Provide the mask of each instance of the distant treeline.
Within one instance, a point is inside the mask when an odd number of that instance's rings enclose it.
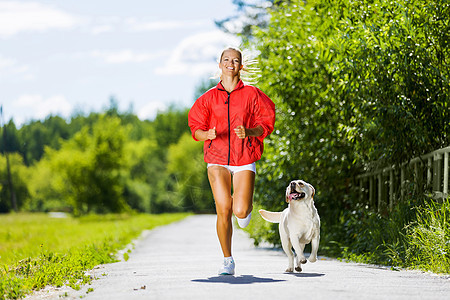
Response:
[[[203,161],[202,144],[196,142],[191,138],[187,120],[188,108],[178,108],[174,106],[163,112],[159,112],[153,120],[141,120],[133,113],[119,111],[117,103],[113,98],[109,108],[104,111],[76,115],[67,120],[57,116],[50,116],[41,121],[31,121],[18,129],[11,119],[2,129],[0,149],[0,212],[8,212],[16,208],[23,211],[67,211],[75,214],[120,212],[132,210],[155,213],[177,211],[211,212],[214,208]],[[7,160],[9,164],[10,177],[8,173]]]

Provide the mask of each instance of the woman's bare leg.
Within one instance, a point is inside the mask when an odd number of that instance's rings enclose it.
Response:
[[[253,206],[253,197],[255,178],[255,173],[248,170],[243,170],[245,171],[236,172],[233,177],[233,186],[234,190],[233,197],[233,206],[232,206],[235,216],[241,219],[245,218],[251,213]]]
[[[217,233],[224,257],[228,257],[232,256],[231,248],[232,234],[232,220],[233,204],[231,194],[231,174],[226,168],[218,166],[210,166],[208,169],[208,176],[216,205],[217,221],[216,225]]]

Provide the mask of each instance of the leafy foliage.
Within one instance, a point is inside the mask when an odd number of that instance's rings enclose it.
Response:
[[[91,212],[103,213],[107,211],[120,212],[127,208],[122,196],[123,190],[121,171],[124,165],[123,150],[126,133],[120,123],[120,119],[113,117],[104,117],[92,128],[86,127],[76,134],[70,141],[63,143],[61,150],[48,150],[48,156],[52,163],[53,172],[61,174],[61,181],[58,186],[60,194],[72,204],[76,215]]]
[[[23,162],[22,158],[18,153],[9,154],[9,164],[15,166],[11,171],[11,177],[13,185],[17,206],[20,207],[29,199],[30,195],[26,180],[27,173],[27,169]],[[0,186],[0,213],[8,212],[13,209],[12,198],[10,189],[8,184],[9,180],[7,172],[7,167],[6,156],[0,154],[0,183],[3,183]]]
[[[271,13],[271,21],[267,29],[256,32],[256,44],[261,53],[260,61],[262,73],[259,84],[264,91],[276,101],[277,111],[276,130],[267,144],[257,188],[257,197],[263,206],[269,209],[280,209],[285,205],[281,196],[290,180],[301,178],[313,185],[317,192],[316,203],[323,218],[335,218],[334,211],[344,209],[352,176],[355,171],[352,167],[354,159],[353,145],[346,140],[346,133],[343,129],[348,118],[336,91],[337,82],[333,75],[336,67],[336,55],[330,49],[336,38],[333,21],[323,21],[333,8],[317,1],[294,1],[290,4],[285,3]]]
[[[355,143],[355,150],[359,155],[358,160],[366,163],[376,161],[380,164],[399,164],[407,160],[449,145],[450,119],[450,109],[449,105],[450,85],[449,79],[450,69],[449,21],[450,5],[449,1],[415,1],[409,0],[396,2],[372,1],[357,2],[349,1],[343,2],[338,12],[343,16],[337,33],[341,36],[337,50],[342,55],[337,63],[342,67],[335,73],[340,80],[342,101],[351,113],[351,119],[346,128],[349,139]]]
[[[404,238],[412,233],[405,228],[419,217],[411,213],[413,207],[422,205],[423,194],[411,194],[409,199],[395,199],[398,206],[387,216],[372,211],[353,194],[355,176],[365,170],[388,165],[398,165],[412,158],[449,145],[450,120],[449,47],[449,25],[450,3],[446,1],[431,1],[408,0],[391,2],[342,0],[332,2],[323,0],[303,1],[282,1],[268,10],[271,19],[266,27],[254,28],[254,35],[246,47],[260,50],[260,67],[262,72],[259,82],[260,87],[276,102],[277,116],[276,130],[267,141],[263,159],[259,164],[255,199],[264,209],[281,210],[286,206],[283,199],[284,189],[291,179],[301,178],[313,184],[317,191],[315,201],[322,219],[322,234],[321,252],[394,265],[403,265],[412,244]],[[276,229],[256,224],[250,233],[258,244],[263,241],[279,244]],[[419,219],[418,226],[428,226],[423,219]]]

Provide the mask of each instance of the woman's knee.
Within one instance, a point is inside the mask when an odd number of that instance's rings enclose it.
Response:
[[[241,218],[239,219],[245,218],[249,215],[253,208],[251,202],[250,205],[235,205],[233,208],[233,213],[234,213],[236,217]]]
[[[224,201],[220,203],[219,204],[216,200],[216,212],[219,217],[228,218],[230,218],[233,212],[233,211],[231,203],[231,199],[228,204],[228,201]]]

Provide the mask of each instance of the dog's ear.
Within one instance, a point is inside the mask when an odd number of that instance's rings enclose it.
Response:
[[[312,191],[312,195],[311,198],[313,198],[315,194],[315,188],[310,184],[308,184],[310,187]]]

